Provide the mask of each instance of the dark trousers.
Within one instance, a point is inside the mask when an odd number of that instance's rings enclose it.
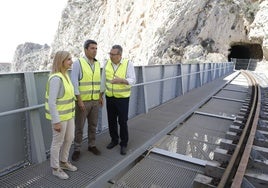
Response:
[[[111,137],[111,141],[115,143],[119,143],[120,145],[121,146],[125,146],[126,148],[128,141],[128,127],[127,123],[128,119],[129,99],[130,98],[120,98],[110,97],[106,96],[106,100],[107,114],[108,120],[109,132]],[[118,125],[119,123],[120,131],[120,135],[118,135]],[[120,138],[120,144],[119,141],[119,136]]]

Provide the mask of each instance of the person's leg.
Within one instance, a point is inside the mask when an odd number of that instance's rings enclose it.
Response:
[[[68,179],[69,177],[60,167],[59,157],[60,155],[60,150],[62,146],[63,145],[66,128],[66,121],[62,122],[61,123],[61,128],[60,132],[55,131],[52,124],[52,141],[50,151],[50,164],[53,170],[52,169],[52,174],[56,176],[61,179]]]
[[[52,141],[50,151],[50,163],[52,168],[54,169],[58,169],[59,167],[59,159],[61,146],[63,145],[67,122],[61,122],[61,128],[60,132],[55,131],[52,124]]]
[[[74,151],[72,155],[72,160],[74,161],[78,161],[80,156],[80,151],[82,143],[83,137],[83,132],[85,121],[86,116],[85,114],[80,108],[76,101],[75,112],[75,130],[74,147]]]
[[[64,140],[63,144],[61,148],[61,152],[60,159],[61,162],[67,162],[68,160],[70,148],[74,139],[74,120],[73,118],[67,121],[67,122]]]
[[[99,104],[98,101],[94,100],[89,102],[89,108],[90,110],[87,117],[88,123],[88,145],[89,147],[93,147],[96,146],[96,129],[98,121]]]
[[[128,123],[127,125],[128,118],[129,102],[129,98],[119,98],[121,99],[117,99],[116,105],[118,110],[118,118],[120,129],[120,146],[128,147],[127,146],[129,137],[128,132]]]
[[[78,169],[68,161],[69,153],[72,142],[74,139],[74,126],[75,128],[74,122],[74,118],[71,119],[67,121],[66,131],[63,144],[61,148],[60,161],[60,167],[63,169],[70,171],[75,171]]]
[[[96,155],[100,155],[101,153],[98,148],[97,150],[96,143],[96,130],[98,121],[99,103],[98,101],[94,100],[95,101],[90,101],[90,109],[89,114],[87,118],[88,118],[88,151],[89,151]]]
[[[106,104],[107,110],[108,124],[110,136],[111,138],[111,142],[115,144],[118,144],[119,137],[118,134],[117,115],[117,109],[115,107],[115,98],[113,97],[107,97],[106,95]]]
[[[80,151],[81,146],[83,138],[83,131],[86,117],[84,112],[82,112],[77,103],[76,101],[75,114],[75,130],[74,147],[74,151]]]

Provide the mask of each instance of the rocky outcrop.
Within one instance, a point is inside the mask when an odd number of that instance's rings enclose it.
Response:
[[[263,54],[266,60],[268,60],[268,1],[266,0],[262,2],[261,2],[259,7],[259,11],[256,14],[255,18],[253,22],[250,26],[249,34],[248,36],[250,41],[258,43],[262,45]]]
[[[4,73],[12,71],[11,70],[11,63],[6,63],[2,62],[1,64],[0,62],[0,73]]]
[[[42,45],[28,42],[25,43],[20,45],[16,48],[15,54],[13,59],[14,65],[13,63],[12,71],[17,72],[21,72],[34,71],[38,70],[47,69],[46,67],[48,63],[48,56],[50,52],[50,47],[46,44]]]
[[[112,45],[119,44],[123,46],[124,50],[123,55],[133,61],[135,65],[162,64],[187,63],[218,62],[227,61],[230,47],[235,44],[244,43],[252,43],[260,45],[263,51],[263,55],[267,59],[268,54],[267,50],[268,42],[268,30],[267,0],[263,1],[237,0],[206,0],[202,1],[198,0],[152,0],[148,1],[138,0],[69,0],[67,5],[63,11],[61,20],[50,51],[45,57],[41,59],[43,63],[41,69],[45,68],[50,69],[55,52],[59,50],[67,50],[71,52],[74,60],[83,54],[83,42],[87,39],[95,39],[98,43],[98,51],[97,58],[102,62],[109,58],[108,53]]]

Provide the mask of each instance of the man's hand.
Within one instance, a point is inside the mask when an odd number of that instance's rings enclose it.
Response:
[[[60,123],[56,123],[52,126],[54,126],[54,130],[57,132],[60,132],[61,130],[61,123],[59,122]]]
[[[102,97],[99,98],[99,103],[102,108],[104,103],[104,102]]]
[[[86,111],[86,109],[83,101],[82,100],[78,100],[78,105],[81,111],[84,112]]]
[[[128,84],[128,82],[124,79],[117,77],[119,76],[114,76],[114,79],[112,80],[111,81],[112,84]]]

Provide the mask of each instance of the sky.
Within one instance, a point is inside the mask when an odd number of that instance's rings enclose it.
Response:
[[[26,42],[30,42],[37,43],[42,45],[46,43],[46,44],[50,45],[53,40],[57,30],[58,24],[61,18],[61,14],[66,5],[68,0],[1,0],[0,3],[0,62],[12,62],[15,51],[17,46]]]

